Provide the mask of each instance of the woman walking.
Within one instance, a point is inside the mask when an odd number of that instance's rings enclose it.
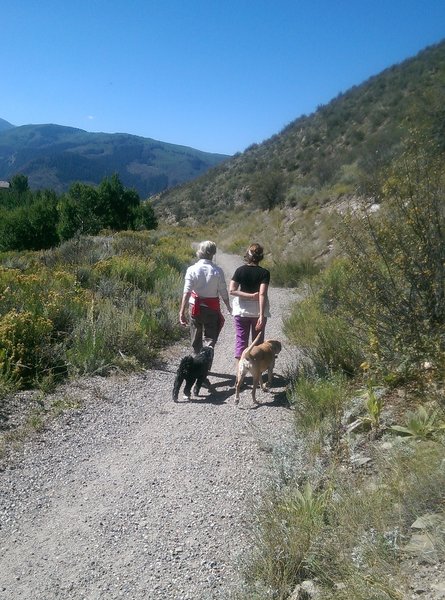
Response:
[[[234,296],[232,312],[235,318],[235,357],[238,362],[243,351],[249,344],[249,336],[253,340],[261,331],[261,335],[257,343],[263,343],[267,319],[270,315],[269,309],[268,290],[270,279],[270,272],[259,265],[264,256],[261,244],[255,243],[249,246],[244,257],[245,264],[236,269],[229,286],[230,295]]]
[[[211,241],[202,241],[199,246],[197,253],[198,261],[187,269],[181,305],[179,315],[181,325],[187,325],[186,311],[188,306],[190,321],[191,345],[196,355],[202,350],[203,344],[214,347],[224,322],[224,318],[220,309],[220,296],[230,314],[231,310],[225,277],[221,268],[212,262],[216,251],[216,244]]]

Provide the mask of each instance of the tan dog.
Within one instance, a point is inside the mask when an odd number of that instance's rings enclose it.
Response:
[[[272,381],[276,355],[281,351],[281,343],[276,340],[267,340],[257,346],[255,345],[261,334],[260,332],[250,346],[244,350],[240,358],[238,368],[236,384],[235,404],[239,403],[239,392],[244,379],[248,371],[250,371],[253,379],[252,398],[255,403],[258,404],[256,400],[256,389],[260,383],[262,389],[265,390],[265,385],[262,379],[262,373],[268,371],[268,384],[271,385]]]

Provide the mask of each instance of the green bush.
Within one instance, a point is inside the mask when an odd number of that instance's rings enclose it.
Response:
[[[83,237],[65,242],[59,247],[39,254],[31,253],[16,255],[9,253],[2,256],[4,263],[18,268],[0,267],[0,327],[3,323],[3,347],[0,343],[1,361],[0,380],[7,386],[19,378],[22,385],[31,386],[46,379],[64,377],[69,373],[105,373],[115,368],[137,368],[148,364],[163,346],[184,334],[177,322],[177,312],[183,284],[183,271],[193,255],[189,238],[192,232],[179,230],[172,235],[168,232],[127,232],[114,236]],[[12,346],[12,338],[17,339],[19,328],[21,336],[40,337],[41,346],[26,342],[32,357],[22,355],[24,350]],[[47,336],[35,328],[42,323],[47,323],[49,328]]]
[[[0,210],[0,251],[17,250],[37,250],[51,247],[58,243],[59,238],[56,229],[58,217],[56,206],[56,197],[54,193],[48,192],[41,192],[36,194],[31,203],[24,206],[18,206],[9,210]]]
[[[337,427],[343,414],[343,410],[349,397],[349,392],[347,382],[344,376],[340,374],[336,374],[324,379],[305,376],[299,377],[292,387],[289,395],[289,399],[294,408],[297,421],[297,426],[304,429],[313,430],[321,427],[324,421],[328,421]]]
[[[285,287],[297,287],[303,280],[314,276],[320,271],[320,267],[312,258],[304,258],[300,260],[275,260],[271,269],[271,276],[273,285]]]
[[[359,345],[349,325],[342,317],[335,314],[328,314],[324,312],[321,301],[321,296],[314,294],[299,303],[295,304],[290,315],[284,322],[284,331],[290,341],[300,348],[312,364],[316,372],[323,374],[338,370],[351,374],[355,373],[363,360],[363,355]]]
[[[44,360],[45,354],[45,349],[49,344],[53,329],[53,323],[48,319],[30,312],[19,312],[12,310],[4,315],[0,321],[0,372],[7,379],[15,380],[20,385],[33,382],[38,374],[49,369],[52,365]]]
[[[154,284],[156,277],[156,264],[152,259],[126,255],[112,257],[96,264],[95,269],[97,280],[103,278],[110,279],[114,279],[126,282],[144,291],[149,291],[153,289]]]
[[[104,300],[98,303],[92,302],[88,315],[83,319],[78,321],[72,333],[72,339],[66,354],[72,374],[100,373],[104,375],[114,368],[134,368],[147,363],[154,356],[154,345],[144,326],[145,314],[134,306],[126,306],[120,309],[115,306],[111,300]]]
[[[133,225],[136,230],[141,229],[151,230],[157,228],[158,222],[154,210],[150,202],[145,202],[140,204],[134,209],[134,213],[133,217],[134,221]]]
[[[348,281],[342,301],[345,309],[352,317],[363,342],[367,346],[371,361],[390,371],[403,369],[405,373],[416,372],[426,359],[440,365],[445,351],[445,213],[444,209],[445,175],[441,159],[436,159],[413,140],[412,147],[386,176],[379,192],[384,201],[377,214],[364,210],[349,216],[345,221],[341,239],[343,249],[348,257]]]
[[[49,268],[53,268],[63,266],[64,268],[92,266],[101,260],[105,260],[113,255],[112,240],[112,236],[101,236],[91,237],[85,235],[70,239],[62,243],[57,247],[53,248],[42,253],[40,257],[41,262]]]

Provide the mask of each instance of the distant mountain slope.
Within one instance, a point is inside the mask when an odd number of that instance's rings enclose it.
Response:
[[[10,123],[5,120],[0,118],[0,131],[2,131],[13,128],[14,126]]]
[[[124,186],[135,188],[143,198],[197,177],[213,166],[228,158],[224,155],[203,152],[188,147],[170,144],[150,139],[122,133],[113,134],[97,133],[90,133],[80,129],[50,124],[5,127],[6,121],[0,121],[0,179],[7,180],[19,172],[27,175],[31,189],[50,188],[58,192],[65,191],[74,180],[90,184],[97,184],[105,177],[117,172]]]
[[[256,144],[190,183],[159,195],[154,201],[159,213],[180,219],[187,215],[197,215],[201,218],[242,206],[255,206],[268,209],[271,205],[283,205],[302,208],[319,205],[343,194],[357,193],[379,168],[389,163],[399,150],[401,142],[412,127],[433,131],[438,142],[445,148],[445,41],[421,51],[417,56],[390,68],[342,94],[309,116],[302,116],[291,123],[281,132],[261,144]]]

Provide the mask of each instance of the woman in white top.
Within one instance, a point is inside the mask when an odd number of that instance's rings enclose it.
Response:
[[[221,312],[219,298],[221,297],[229,312],[231,312],[228,292],[224,274],[221,268],[212,262],[213,258],[216,253],[216,244],[211,241],[202,241],[199,246],[197,253],[198,261],[187,269],[179,317],[181,325],[187,325],[186,311],[188,306],[190,322],[191,343],[195,354],[199,353],[204,344],[214,347],[224,322],[224,318]]]

